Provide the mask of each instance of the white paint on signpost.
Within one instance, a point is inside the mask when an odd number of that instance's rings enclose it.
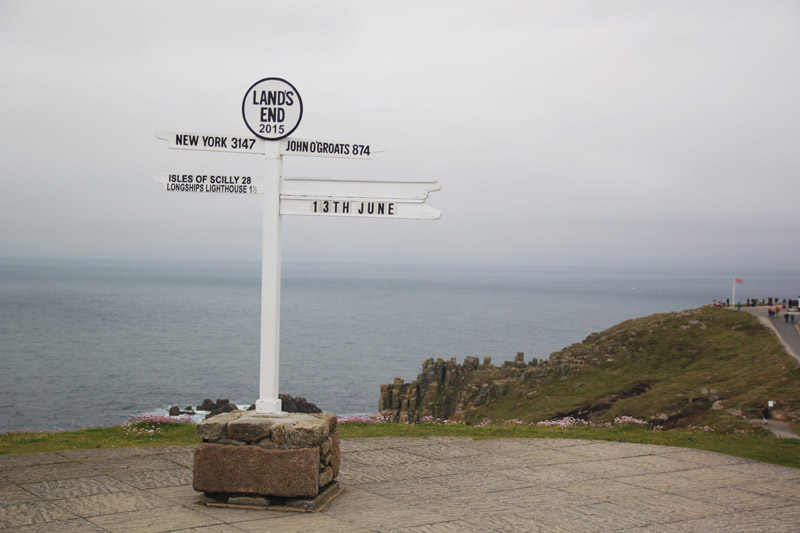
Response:
[[[163,185],[165,190],[172,192],[183,192],[237,194],[242,195],[263,193],[263,177],[215,173],[194,174],[184,173],[159,173],[154,177],[154,181]]]
[[[279,414],[283,411],[279,397],[279,371],[281,260],[282,246],[281,241],[280,180],[282,173],[282,162],[277,143],[268,143],[265,158],[264,192],[262,238],[262,276],[261,313],[259,398],[255,403],[257,413]]]
[[[428,198],[429,193],[440,190],[442,186],[436,181],[411,181],[348,179],[329,178],[285,177],[281,183],[281,197],[322,197],[326,196],[335,197],[372,198],[393,198],[424,201]]]
[[[340,142],[321,140],[300,139],[291,137],[280,141],[280,155],[342,158],[357,159],[372,159],[372,154],[385,151],[383,146],[372,143],[362,143]]]
[[[248,89],[243,99],[242,106],[242,112],[245,123],[252,133],[262,139],[274,141],[288,137],[297,127],[302,119],[303,105],[299,93],[293,85],[281,78],[266,78],[257,82]]]
[[[178,149],[209,151],[215,151],[260,154],[264,154],[264,140],[246,136],[212,134],[191,132],[157,131],[156,138],[169,141],[169,148]]]
[[[283,178],[282,173],[283,155],[370,159],[374,153],[383,151],[383,147],[372,143],[349,143],[289,138],[299,124],[303,113],[302,99],[292,84],[280,78],[264,78],[247,89],[242,104],[242,113],[246,125],[257,137],[166,131],[157,131],[157,138],[169,141],[169,148],[242,153],[260,153],[265,155],[265,171],[262,177],[220,173],[161,173],[153,178],[168,191],[233,194],[263,194],[261,326],[260,353],[259,399],[255,403],[257,412],[283,417],[279,395],[280,298],[281,278],[281,215],[349,216],[394,218],[439,219],[441,213],[427,204],[428,193],[441,190],[437,181],[403,181],[301,178]]]

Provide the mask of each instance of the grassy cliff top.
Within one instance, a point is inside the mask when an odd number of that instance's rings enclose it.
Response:
[[[522,377],[508,379],[508,393],[480,408],[476,414],[493,420],[514,419],[534,421],[570,415],[592,420],[609,420],[621,416],[631,416],[657,422],[661,419],[666,427],[683,427],[695,424],[734,425],[743,415],[759,417],[760,409],[769,399],[776,402],[775,415],[796,420],[800,417],[800,367],[785,351],[773,332],[748,313],[710,307],[655,315],[626,321],[553,354],[546,366],[556,378],[527,380]],[[566,370],[559,372],[551,371],[564,366]]]

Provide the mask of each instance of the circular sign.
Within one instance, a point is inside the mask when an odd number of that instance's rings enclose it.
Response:
[[[298,92],[294,86],[282,78],[266,78],[257,82],[247,90],[242,103],[242,112],[244,120],[249,130],[258,137],[267,140],[280,140],[290,135],[297,127],[301,121],[303,110],[302,101]]]

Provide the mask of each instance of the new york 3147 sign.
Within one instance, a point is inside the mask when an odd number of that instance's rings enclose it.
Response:
[[[168,141],[170,148],[192,150],[260,154],[265,156],[264,175],[248,175],[222,170],[189,171],[177,169],[155,175],[154,181],[162,184],[167,191],[235,195],[261,194],[263,198],[261,324],[259,398],[256,402],[256,412],[273,416],[284,416],[279,397],[279,358],[281,247],[281,215],[290,215],[431,219],[438,219],[441,213],[427,204],[429,193],[440,190],[441,186],[434,180],[410,180],[403,181],[284,177],[282,170],[283,156],[304,156],[361,159],[371,159],[373,154],[384,151],[382,146],[366,142],[346,142],[290,137],[299,125],[303,115],[303,102],[297,89],[285,79],[271,77],[260,80],[247,89],[242,102],[242,115],[246,126],[255,137],[237,134],[230,135],[172,131],[158,131],[157,138]]]

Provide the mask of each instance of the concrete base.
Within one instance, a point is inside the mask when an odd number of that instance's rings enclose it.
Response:
[[[203,441],[195,447],[193,461],[193,489],[206,494],[209,501],[223,500],[227,504],[261,507],[269,506],[274,499],[285,501],[292,499],[306,500],[315,498],[338,476],[341,456],[335,415],[291,413],[283,417],[249,412],[234,411],[213,417],[198,424],[195,432]]]
[[[200,500],[201,504],[211,507],[292,512],[318,512],[324,510],[329,503],[342,493],[343,489],[338,481],[333,481],[321,489],[315,498],[288,498],[274,497],[215,494],[207,494]]]

